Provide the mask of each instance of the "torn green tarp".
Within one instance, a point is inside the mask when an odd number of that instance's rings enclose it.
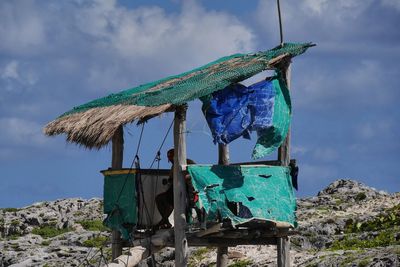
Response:
[[[136,173],[123,170],[111,170],[102,172],[104,175],[104,189],[103,193],[104,205],[104,213],[107,214],[104,224],[111,229],[120,231],[124,240],[129,240],[131,234],[129,234],[136,225],[137,221],[137,212],[136,189],[135,181],[136,179]]]
[[[188,171],[192,178],[192,182],[195,190],[199,192],[199,205],[204,208],[207,216],[207,221],[216,221],[219,219],[230,219],[234,226],[246,223],[255,220],[282,222],[286,222],[293,226],[296,225],[295,211],[296,207],[296,202],[293,190],[289,167],[258,165],[232,165],[228,166],[216,165],[188,165]]]
[[[274,151],[282,144],[286,137],[290,126],[291,120],[291,101],[289,91],[281,75],[277,75],[278,78],[273,80],[273,87],[275,91],[274,107],[273,111],[272,126],[263,130],[258,131],[257,133],[259,137],[255,146],[253,150],[252,157],[254,159],[258,159],[267,155]]]

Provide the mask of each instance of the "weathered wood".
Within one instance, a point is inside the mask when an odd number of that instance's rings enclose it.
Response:
[[[123,164],[123,153],[124,147],[123,128],[121,125],[116,131],[112,139],[112,160],[111,165],[112,169],[121,169]],[[119,231],[118,230],[114,230],[113,229],[111,238],[112,240],[112,259],[116,258],[122,254],[122,244],[121,235]]]
[[[217,250],[217,267],[225,267],[227,266],[229,261],[228,256],[228,247],[226,246],[219,246]],[[218,164],[223,165],[229,165],[229,149],[228,145],[219,144],[218,149],[219,154],[218,155]]]
[[[290,138],[291,134],[290,132],[290,128],[289,128],[286,139],[285,140],[279,148],[278,151],[278,161],[280,161],[282,166],[288,166],[290,162]],[[290,62],[288,62],[288,63],[284,65],[282,70],[287,87],[290,91],[290,79],[291,73]]]
[[[230,163],[230,165],[264,165],[277,166],[281,166],[281,162],[278,160],[270,160],[266,161],[262,161],[248,162]],[[294,159],[292,159],[289,161],[294,163],[297,161]]]
[[[278,267],[290,267],[290,246],[289,237],[279,237],[277,241],[277,251]],[[285,140],[281,146],[278,151],[278,159],[282,166],[289,166],[290,160],[290,139],[291,133],[289,128],[287,136]],[[290,81],[291,71],[290,62],[288,62],[282,66],[282,70],[287,87],[290,91]]]
[[[278,267],[290,267],[290,241],[289,237],[279,237],[277,240],[277,261]]]
[[[229,146],[227,145],[219,144],[218,147],[218,164],[223,165],[229,165],[229,159],[230,161],[229,152]]]
[[[247,239],[241,238],[231,239],[227,239],[218,237],[212,238],[201,237],[201,238],[193,236],[187,238],[190,246],[203,246],[220,247],[222,246],[229,247],[241,245],[276,245],[277,243],[277,238],[275,237],[271,237],[255,239]]]
[[[213,225],[204,230],[199,231],[201,232],[196,233],[197,238],[198,237],[201,237],[212,234],[217,233],[221,230],[222,226],[222,223],[218,223],[218,224]]]
[[[174,220],[175,242],[175,266],[179,267],[183,266],[187,266],[188,250],[188,245],[185,232],[186,224],[186,216],[185,212],[186,208],[186,186],[182,170],[182,166],[186,164],[186,115],[187,105],[176,107],[174,122],[174,168],[173,172],[174,200]]]

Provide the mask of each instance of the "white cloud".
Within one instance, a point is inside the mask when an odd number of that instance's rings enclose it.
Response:
[[[393,130],[393,124],[394,123],[389,120],[381,120],[377,121],[372,121],[361,124],[356,128],[356,132],[357,136],[364,140],[367,140],[383,138],[387,136],[392,134]]]
[[[207,11],[194,1],[183,2],[182,10],[178,13],[167,14],[164,10],[158,7],[142,7],[130,10],[118,5],[114,2],[92,1],[89,4],[74,10],[74,19],[71,23],[88,38],[92,40],[90,53],[93,57],[104,58],[95,60],[100,64],[90,66],[89,81],[92,87],[101,86],[107,88],[112,85],[112,80],[125,80],[126,83],[135,76],[147,77],[152,76],[158,78],[167,75],[175,74],[206,63],[219,57],[238,52],[250,51],[254,49],[254,36],[250,29],[233,16],[223,12]]]
[[[376,38],[381,38],[383,34],[391,34],[388,30],[393,30],[393,17],[375,17],[379,12],[374,10],[387,8],[388,4],[379,3],[378,6],[375,0],[337,0],[333,1],[323,0],[296,0],[292,1],[282,1],[281,8],[283,23],[284,41],[315,41],[323,50],[328,48],[332,51],[342,51],[345,49],[351,49],[355,52],[359,52],[368,50],[371,51],[371,47],[367,45],[363,46],[366,42],[370,43],[371,37]],[[279,40],[279,33],[278,18],[275,1],[259,1],[259,5],[256,14],[257,20],[260,26],[266,31],[268,38],[275,41]],[[392,1],[388,0],[392,6],[400,6],[399,1],[397,0]],[[379,19],[379,23],[374,23],[374,19]]]
[[[400,11],[400,1],[398,0],[382,0],[382,4],[386,6],[394,8],[398,11]]]
[[[322,63],[314,62],[306,64],[303,62],[295,62],[293,70],[297,73],[300,69],[307,68],[307,76],[293,77],[293,91],[294,104],[302,108],[313,109],[332,109],[339,110],[344,107],[352,109],[356,111],[364,107],[375,108],[383,108],[397,100],[392,96],[395,93],[393,83],[398,75],[397,70],[385,67],[383,62],[376,60],[358,58],[341,65],[339,68]]]
[[[1,1],[0,6],[0,36],[2,36],[2,40],[0,43],[0,50],[10,52],[8,53],[23,54],[29,54],[46,44],[45,34],[45,26],[44,21],[35,5],[35,1],[26,0],[28,1]]]
[[[11,145],[20,146],[41,146],[47,142],[46,137],[42,134],[41,125],[37,123],[32,121],[28,121],[20,118],[0,118],[0,127],[1,131],[0,134],[0,138],[2,146],[13,146]]]
[[[143,6],[132,10],[120,5],[115,1],[86,0],[88,1],[62,2],[22,1],[0,3],[0,35],[5,40],[0,45],[0,50],[21,56],[18,60],[20,65],[27,69],[38,59],[46,58],[46,65],[34,66],[40,72],[34,81],[60,75],[74,75],[74,80],[82,79],[79,84],[85,89],[114,91],[188,70],[228,54],[254,51],[254,33],[235,17],[227,13],[205,10],[197,1],[183,1],[181,10],[173,13],[167,13],[162,8],[154,6]]]
[[[339,156],[338,153],[337,149],[335,149],[331,147],[317,147],[313,152],[313,156],[315,159],[315,160],[327,162],[333,162],[337,160]]]
[[[0,90],[3,90],[7,92],[14,91],[26,91],[30,89],[38,80],[36,72],[29,64],[20,64],[20,62],[16,60],[12,60],[4,64],[4,67],[0,67]]]
[[[4,79],[17,79],[19,78],[18,69],[18,62],[15,60],[13,60],[7,64],[4,68],[1,74],[1,77]]]
[[[299,155],[303,155],[310,151],[309,150],[307,147],[303,146],[299,146],[293,145],[291,148],[291,153],[293,153],[293,155],[297,156]]]

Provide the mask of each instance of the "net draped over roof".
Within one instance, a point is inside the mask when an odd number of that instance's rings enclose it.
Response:
[[[314,44],[308,43],[287,43],[267,51],[249,54],[236,54],[222,58],[203,66],[181,74],[169,77],[101,98],[92,101],[74,108],[48,124],[43,130],[49,136],[65,133],[68,141],[78,143],[90,148],[100,148],[109,142],[119,126],[137,120],[144,120],[158,115],[164,112],[173,111],[176,106],[207,95],[222,89],[231,84],[239,82],[251,77],[262,71],[273,68],[282,61],[301,54]]]

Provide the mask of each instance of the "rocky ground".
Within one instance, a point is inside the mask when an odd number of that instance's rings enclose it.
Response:
[[[371,188],[352,180],[338,180],[319,192],[317,196],[298,200],[298,207],[299,235],[291,237],[291,256],[292,266],[400,266],[400,193],[390,194]],[[83,200],[78,198],[37,203],[21,209],[9,208],[0,210],[0,266],[101,266],[110,261],[110,249],[109,232],[102,224],[102,201],[98,199]],[[276,266],[276,249],[271,246],[238,246],[229,249],[230,266]],[[189,266],[215,266],[216,248],[197,248],[190,250]],[[154,261],[157,266],[173,266],[174,249],[166,249],[155,256]],[[142,267],[151,266],[151,259],[141,264]]]

